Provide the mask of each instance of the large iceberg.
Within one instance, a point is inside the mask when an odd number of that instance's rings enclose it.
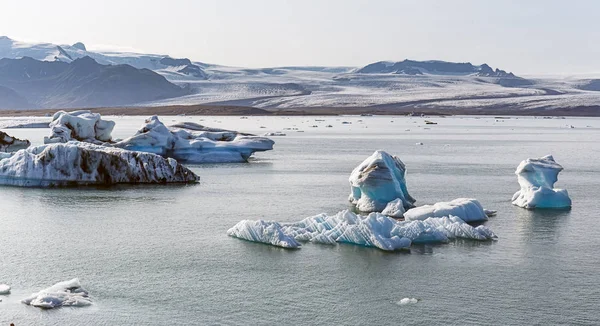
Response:
[[[81,141],[98,144],[101,144],[112,141],[112,132],[115,125],[115,121],[103,120],[100,114],[92,112],[88,110],[81,110],[70,112],[60,111],[54,114],[50,123],[51,135],[44,138],[44,144],[55,143],[64,143],[73,140]]]
[[[443,243],[456,238],[461,238],[477,240],[489,240],[496,237],[492,231],[484,226],[473,227],[456,216],[437,218],[429,218],[423,221],[399,221],[379,213],[372,213],[366,216],[355,214],[346,210],[330,216],[325,214],[313,216],[296,223],[282,223],[263,221],[264,220],[254,221],[245,220],[240,222],[228,231],[228,235],[251,241],[266,243],[289,248],[296,248],[300,246],[298,242],[307,241],[324,244],[347,243],[378,248],[387,251],[409,248],[413,243]],[[294,244],[294,238],[298,243]],[[281,246],[282,241],[286,244]]]
[[[166,159],[158,155],[147,153],[128,151],[122,149],[102,146],[81,142],[70,142],[63,144],[54,144],[31,147],[17,152],[7,157],[0,156],[0,184],[30,187],[42,187],[84,185],[106,185],[126,183],[134,184],[145,183],[187,183],[196,182],[199,178],[192,171],[170,158]]]
[[[403,208],[407,210],[413,207],[415,200],[408,194],[405,178],[406,169],[404,163],[397,157],[389,154],[383,151],[375,151],[373,154],[353,170],[349,178],[351,189],[349,200],[359,211],[366,212],[382,212],[390,202],[399,199],[402,203]]]
[[[488,220],[488,216],[494,215],[495,211],[485,210],[478,200],[470,198],[459,198],[449,202],[440,202],[433,205],[426,205],[410,209],[403,214],[406,221],[417,220],[424,220],[431,217],[455,216],[460,217],[463,221],[468,222],[484,221]]]
[[[168,128],[155,115],[145,120],[145,125],[133,136],[114,144],[114,146],[130,150],[149,152],[168,157],[172,157],[180,161],[194,163],[205,163],[246,162],[254,152],[272,150],[274,143],[271,139],[226,130],[209,128],[193,123],[187,123]]]
[[[8,135],[7,133],[0,131],[0,152],[11,152],[26,148],[30,146],[31,144],[29,140],[22,140]]]
[[[48,288],[33,294],[29,297],[22,300],[22,303],[44,309],[49,309],[67,306],[79,307],[92,305],[92,301],[87,291],[81,287],[81,285],[78,279],[73,279],[71,280],[58,283]]]
[[[572,203],[566,189],[555,189],[554,186],[558,179],[558,174],[564,169],[561,165],[557,163],[550,154],[541,158],[535,159],[527,159],[521,162],[517,168],[516,172],[521,189],[514,194],[512,199],[512,203],[517,206],[529,209],[540,208],[570,208]]]

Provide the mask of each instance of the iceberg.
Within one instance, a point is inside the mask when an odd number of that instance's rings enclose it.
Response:
[[[414,298],[404,298],[402,299],[395,304],[401,305],[414,304],[418,302],[418,299]]]
[[[31,144],[29,140],[22,140],[8,135],[7,133],[0,131],[0,151],[5,152],[11,152],[16,151],[22,149],[28,148]]]
[[[349,200],[360,212],[382,212],[390,202],[400,198],[405,211],[413,207],[415,200],[408,194],[405,178],[406,169],[404,163],[397,157],[389,154],[383,151],[376,151],[353,170],[349,178],[351,189]]]
[[[46,289],[40,291],[21,301],[22,303],[44,309],[49,309],[67,306],[77,307],[88,306],[92,304],[92,301],[87,291],[81,287],[81,285],[78,279],[73,279],[71,280],[58,283]]]
[[[246,162],[254,152],[272,150],[274,143],[271,139],[227,130],[210,128],[190,122],[167,128],[155,115],[145,120],[145,124],[135,135],[114,144],[113,146],[130,150],[148,152],[174,158],[182,162],[197,163],[225,163]]]
[[[294,239],[294,238],[284,234],[279,223],[273,222],[268,222],[260,220],[256,221],[247,220],[243,220],[227,231],[227,235],[251,241],[269,244],[280,247],[287,248],[297,248],[302,245]]]
[[[566,189],[555,189],[554,185],[558,180],[558,174],[564,169],[561,165],[557,163],[551,155],[548,155],[537,159],[530,158],[521,162],[517,168],[516,172],[521,189],[514,194],[512,199],[512,203],[517,206],[528,209],[541,208],[570,208],[572,203]]]
[[[0,185],[8,185],[30,187],[42,187],[88,185],[109,185],[127,183],[131,184],[150,183],[190,183],[197,182],[199,177],[190,170],[171,158],[166,159],[158,155],[131,151],[81,142],[69,142],[31,147],[6,156],[0,156]]]
[[[240,222],[228,231],[228,235],[251,241],[266,243],[288,248],[296,248],[300,245],[285,246],[294,240],[300,242],[311,242],[325,244],[348,243],[368,247],[372,247],[387,251],[391,251],[410,248],[411,244],[434,243],[444,243],[456,238],[472,239],[482,241],[494,239],[496,235],[488,228],[484,226],[473,227],[458,217],[453,216],[412,221],[399,221],[379,213],[371,213],[365,216],[355,214],[345,209],[335,215],[320,214],[295,223],[279,223],[260,220],[256,221],[245,220]]]
[[[100,114],[92,112],[88,110],[81,110],[70,112],[60,111],[54,114],[50,123],[51,133],[50,137],[44,137],[44,144],[57,143],[65,143],[72,140],[82,141],[97,144],[101,144],[112,141],[111,134],[115,126],[115,122],[102,119]]]
[[[9,285],[5,284],[0,284],[0,295],[5,295],[10,294],[11,291],[11,287]]]
[[[405,210],[403,203],[399,198],[396,199],[388,203],[381,213],[384,215],[391,217],[397,218],[401,218],[404,216]]]
[[[433,205],[426,205],[410,209],[403,214],[406,221],[419,220],[424,220],[431,217],[455,216],[460,217],[463,221],[468,222],[484,221],[488,220],[488,215],[492,215],[496,213],[493,211],[484,209],[478,200],[470,198],[460,198],[447,202],[440,202]]]

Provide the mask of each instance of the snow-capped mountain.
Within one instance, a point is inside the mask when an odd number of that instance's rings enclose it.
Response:
[[[421,75],[425,74],[440,75],[471,75],[489,77],[515,77],[515,75],[499,69],[493,70],[488,64],[483,64],[478,66],[470,63],[459,63],[440,61],[435,60],[425,61],[403,60],[405,61],[397,62],[382,61],[370,64],[355,71],[358,73],[387,73],[411,75]]]

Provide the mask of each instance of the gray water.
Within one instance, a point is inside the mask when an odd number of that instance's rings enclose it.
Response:
[[[545,120],[525,118],[496,121],[492,118],[435,118],[439,125],[425,126],[422,118],[374,117],[215,118],[165,117],[166,123],[176,119],[253,132],[284,131],[289,135],[276,138],[276,150],[258,154],[250,164],[199,165],[191,168],[201,176],[201,184],[183,186],[122,186],[105,189],[36,189],[0,188],[0,282],[12,285],[12,295],[0,297],[0,325],[157,325],[275,325],[280,324],[321,325],[429,325],[436,324],[459,325],[595,325],[600,324],[600,276],[597,271],[600,261],[600,229],[598,225],[600,119]],[[462,197],[477,197],[486,208],[499,210],[486,224],[499,236],[496,242],[457,241],[439,245],[413,246],[410,252],[388,253],[377,249],[348,245],[328,246],[308,243],[299,250],[287,250],[228,237],[225,231],[242,219],[268,219],[287,222],[324,212],[333,213],[347,208],[349,171],[378,148],[397,155],[406,163],[408,188],[420,205]],[[567,188],[574,202],[571,211],[530,211],[511,206],[510,199],[518,187],[514,170],[522,159],[550,154],[565,167],[556,186]],[[94,306],[43,311],[23,304],[19,301],[33,292],[77,276],[94,299]],[[137,117],[117,117],[116,137],[130,136],[144,119]],[[11,130],[7,132],[39,142],[48,129]],[[421,299],[417,304],[400,306],[395,303],[405,297]],[[304,133],[282,129],[286,127],[302,129]]]

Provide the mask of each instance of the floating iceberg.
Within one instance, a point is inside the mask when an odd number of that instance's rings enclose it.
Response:
[[[173,159],[166,159],[158,155],[147,153],[135,152],[81,142],[71,142],[64,144],[56,144],[44,145],[21,150],[5,158],[0,157],[0,184],[30,187],[42,187],[84,185],[108,185],[124,183],[136,184],[141,183],[186,183],[195,182],[200,178],[191,171]]]
[[[260,220],[256,221],[246,220],[242,220],[226,232],[230,236],[255,242],[259,242],[285,248],[297,248],[302,245],[294,239],[294,238],[284,234],[279,223],[273,222],[267,222]]]
[[[402,201],[398,198],[388,203],[381,213],[386,216],[398,218],[402,218],[405,212],[405,209]]]
[[[11,288],[9,285],[5,284],[0,284],[0,295],[5,295],[10,294]]]
[[[426,205],[410,209],[403,214],[406,221],[417,220],[424,220],[430,217],[438,217],[451,216],[449,215],[460,217],[463,221],[467,222],[484,221],[488,220],[488,215],[493,215],[496,211],[486,210],[484,209],[478,200],[467,198],[461,198],[448,202],[440,202],[433,205]]]
[[[92,302],[88,292],[82,288],[78,279],[73,279],[71,280],[58,283],[37,293],[32,294],[30,297],[22,300],[22,303],[36,307],[45,309],[49,309],[67,306],[79,307],[91,305]]]
[[[414,304],[418,302],[418,299],[414,298],[404,298],[402,299],[395,304],[401,305]]]
[[[50,137],[44,137],[44,144],[57,143],[65,143],[72,140],[75,140],[98,144],[109,142],[113,139],[111,135],[115,125],[115,121],[102,120],[100,114],[84,110],[70,112],[60,111],[54,114],[50,123],[51,133]]]
[[[414,207],[415,200],[409,194],[406,186],[405,175],[406,169],[404,163],[397,157],[389,154],[383,151],[377,151],[368,158],[353,170],[349,178],[351,186],[351,193],[349,197],[349,201],[356,206],[357,209],[363,212],[380,212],[384,210],[389,203],[397,199],[400,199],[405,210]]]
[[[23,140],[10,136],[4,132],[0,131],[0,152],[8,152],[19,151],[17,150],[28,148],[31,144],[29,140]]]
[[[473,227],[456,216],[437,218],[429,218],[423,221],[399,221],[378,213],[372,213],[366,216],[355,214],[346,210],[331,216],[324,214],[313,216],[296,223],[282,223],[262,221],[242,221],[228,231],[228,235],[251,241],[267,243],[290,248],[295,248],[300,245],[290,246],[282,246],[281,243],[290,244],[294,238],[297,242],[306,241],[325,244],[348,243],[390,251],[408,248],[414,243],[443,243],[456,238],[461,238],[477,240],[489,240],[496,237],[492,231],[484,226]]]
[[[145,125],[133,136],[114,144],[113,146],[130,150],[148,152],[174,158],[180,161],[195,163],[214,163],[237,162],[246,162],[254,152],[272,150],[274,143],[271,139],[226,130],[209,128],[193,123],[180,124],[170,128],[166,127],[155,115],[145,121]]]
[[[517,206],[530,209],[539,208],[570,208],[572,203],[566,189],[555,189],[553,188],[558,179],[558,174],[564,169],[561,165],[557,163],[550,154],[541,158],[535,159],[527,159],[521,162],[517,168],[516,172],[521,189],[514,194],[512,199],[512,203]]]

